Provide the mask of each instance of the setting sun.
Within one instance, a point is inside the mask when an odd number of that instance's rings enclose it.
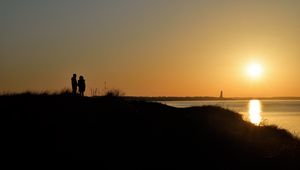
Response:
[[[247,74],[252,78],[257,78],[261,76],[263,70],[261,64],[257,63],[251,63],[253,64],[249,64],[247,68]]]

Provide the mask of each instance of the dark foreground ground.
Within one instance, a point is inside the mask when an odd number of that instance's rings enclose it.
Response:
[[[128,166],[139,167],[197,167],[207,169],[215,168],[226,169],[236,167],[243,169],[248,167],[270,169],[300,169],[300,141],[286,131],[273,126],[256,126],[244,121],[239,114],[222,108],[210,106],[185,108],[176,108],[157,103],[122,99],[115,97],[100,97],[96,98],[76,97],[65,95],[43,95],[21,94],[23,95],[0,96],[1,114],[4,127],[2,137],[5,158],[12,160],[57,160],[61,159],[86,160],[98,160],[102,166],[119,166],[124,167]]]

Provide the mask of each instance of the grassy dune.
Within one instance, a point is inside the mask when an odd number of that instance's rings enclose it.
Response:
[[[275,126],[256,126],[243,120],[240,114],[218,107],[210,106],[183,108],[176,108],[153,102],[137,101],[114,97],[75,97],[67,94],[63,95],[52,95],[42,94],[38,95],[27,93],[14,95],[4,95],[0,96],[3,121],[4,126],[5,154],[8,159],[57,159],[94,160],[102,161],[103,165],[115,166],[168,167],[180,167],[195,166],[200,167],[207,165],[211,168],[215,167],[219,168],[240,166],[242,167],[266,165],[267,168],[291,169],[297,167],[300,163],[300,140],[288,132]]]

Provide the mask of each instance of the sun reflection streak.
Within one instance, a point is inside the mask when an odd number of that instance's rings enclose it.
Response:
[[[259,125],[261,121],[262,117],[261,119],[261,102],[258,100],[250,100],[249,103],[248,107],[249,107],[248,111],[250,122],[256,125]]]

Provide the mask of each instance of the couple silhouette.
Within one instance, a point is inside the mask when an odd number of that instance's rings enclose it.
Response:
[[[79,94],[80,96],[84,96],[84,92],[86,87],[85,82],[85,80],[82,75],[80,76],[78,82],[77,79],[77,75],[75,74],[74,73],[72,79],[71,77],[72,91],[73,95],[76,95],[77,93],[77,88],[78,86]]]

